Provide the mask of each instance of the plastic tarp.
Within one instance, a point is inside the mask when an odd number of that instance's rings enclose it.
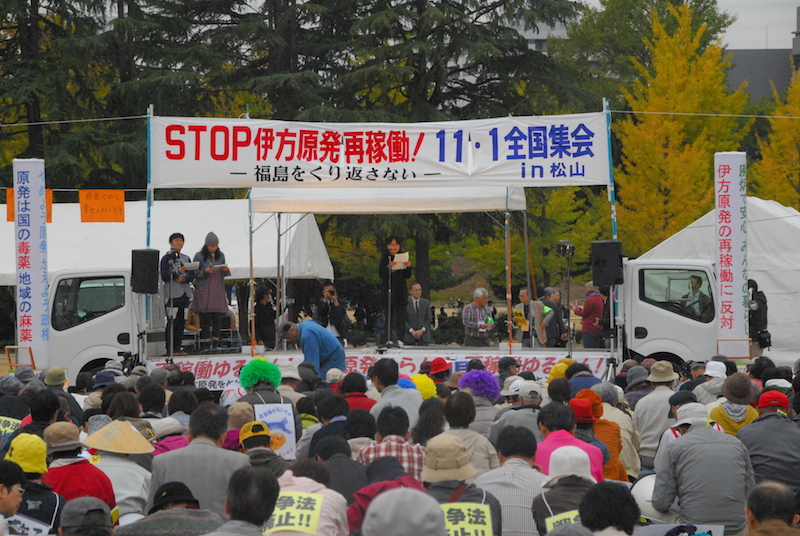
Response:
[[[254,212],[287,212],[291,213],[308,212],[320,214],[409,214],[494,211],[511,210],[524,210],[526,206],[524,188],[470,187],[450,187],[444,188],[430,187],[411,189],[384,189],[352,188],[346,189],[324,188],[307,189],[289,188],[279,189],[253,188],[251,192],[252,208]]]
[[[48,271],[131,268],[131,250],[146,248],[146,201],[125,202],[125,223],[82,223],[78,203],[53,203],[53,222],[47,225],[48,241]],[[246,279],[250,277],[248,229],[248,200],[210,200],[154,201],[150,220],[152,224],[151,245],[163,255],[169,247],[168,236],[174,232],[182,232],[186,238],[183,252],[191,258],[202,248],[206,234],[212,230],[218,237],[233,279]],[[333,279],[333,269],[313,214],[281,214],[281,261],[284,277]],[[277,278],[277,218],[275,214],[254,214],[253,260],[255,277]],[[15,256],[9,254],[0,258],[0,285],[16,285]],[[14,252],[14,222],[2,221],[0,225],[0,247],[7,252]]]
[[[800,317],[797,313],[800,302],[800,232],[800,212],[775,202],[752,197],[747,197],[747,249],[748,276],[756,281],[768,299],[768,328],[772,336],[773,349],[781,351],[798,351],[795,342],[800,329]],[[642,259],[694,259],[715,260],[715,224],[713,210],[682,230],[641,256]]]

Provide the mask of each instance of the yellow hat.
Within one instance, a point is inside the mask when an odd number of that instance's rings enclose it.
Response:
[[[272,435],[265,423],[258,421],[247,422],[240,430],[239,437],[239,442],[242,443],[247,439],[258,436],[264,436],[269,437]]]
[[[47,447],[43,439],[36,435],[32,434],[22,433],[13,440],[5,457],[5,460],[11,461],[19,465],[25,473],[32,473],[43,474],[48,472],[46,461]]]
[[[561,363],[559,362],[552,367],[547,381],[547,385],[553,380],[557,378],[562,378],[566,377],[566,371],[569,366],[565,363]]]
[[[155,447],[128,421],[114,420],[87,437],[83,442],[86,447],[114,453],[127,454],[144,454],[153,452]]]

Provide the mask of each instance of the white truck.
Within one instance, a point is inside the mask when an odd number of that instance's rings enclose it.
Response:
[[[65,271],[52,274],[50,288],[50,366],[68,367],[70,377],[75,378],[79,372],[96,368],[107,360],[130,356],[138,363],[150,358],[163,359],[165,354],[164,333],[165,316],[163,301],[159,295],[144,295],[131,292],[130,269],[108,270]],[[618,287],[616,317],[623,343],[621,357],[668,359],[678,363],[684,360],[706,360],[716,352],[718,301],[713,266],[707,262],[692,260],[655,261],[649,260],[626,260],[624,264],[625,283]],[[699,280],[701,291],[709,297],[711,306],[701,314],[686,304],[686,296],[690,291],[692,279]],[[208,360],[214,356],[204,355],[196,357]],[[497,354],[499,349],[492,349],[491,354]],[[522,353],[538,351],[525,349]]]

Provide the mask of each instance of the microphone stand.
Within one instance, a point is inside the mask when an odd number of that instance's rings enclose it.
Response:
[[[396,344],[392,339],[392,332],[393,328],[392,319],[392,268],[391,263],[394,256],[390,253],[387,253],[388,277],[388,303],[386,327],[388,340],[387,345],[392,346]]]
[[[170,276],[170,280],[168,290],[167,310],[168,332],[169,341],[167,345],[169,349],[169,353],[166,361],[171,364],[174,362],[174,316],[172,290],[173,279],[175,260],[175,251],[171,250],[169,254],[168,265]]]

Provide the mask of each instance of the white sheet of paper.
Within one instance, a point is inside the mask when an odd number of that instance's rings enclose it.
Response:
[[[404,263],[409,261],[409,252],[405,252],[401,253],[396,253],[393,260],[397,263],[392,267],[392,271],[396,271],[401,270],[406,268]]]

